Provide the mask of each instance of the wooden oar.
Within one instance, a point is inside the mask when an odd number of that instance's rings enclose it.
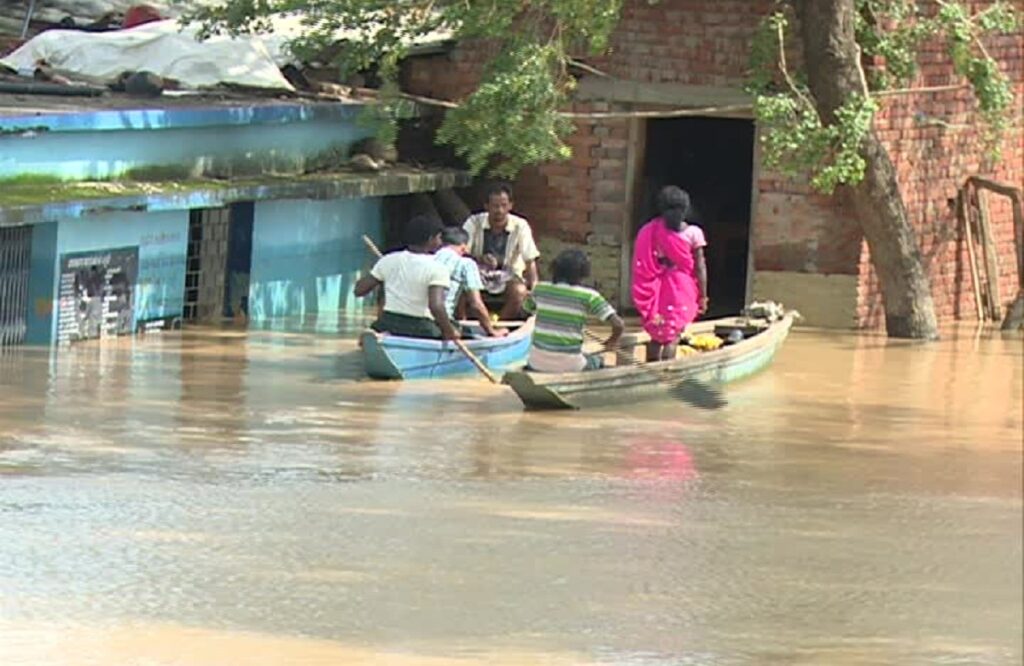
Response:
[[[499,384],[500,381],[483,363],[462,341],[457,339],[451,341],[474,366],[479,371],[493,384]],[[375,256],[379,258],[383,256],[381,252],[374,242],[367,235],[363,235],[362,240],[367,247]]]
[[[381,258],[383,254],[373,240],[366,235],[362,235],[362,239],[364,243],[373,255],[377,258]]]
[[[475,367],[489,380],[494,384],[498,384],[501,382],[465,344],[462,340],[457,339],[452,341]]]
[[[364,243],[370,251],[373,256],[378,259],[382,257],[383,254],[373,241],[365,234],[361,236]],[[378,318],[382,314],[384,305],[384,292],[382,287],[379,287],[377,291],[378,296],[377,305],[377,314]]]
[[[635,354],[632,359],[628,362],[628,366],[644,369],[654,376],[658,382],[666,385],[672,395],[695,406],[706,409],[718,409],[728,404],[721,392],[696,379],[674,379],[665,376],[652,368],[646,368],[647,362],[636,359]],[[585,336],[593,341],[604,344],[604,339],[591,331],[584,329]],[[643,343],[636,342],[633,347],[638,346]],[[623,348],[620,343],[617,348]]]

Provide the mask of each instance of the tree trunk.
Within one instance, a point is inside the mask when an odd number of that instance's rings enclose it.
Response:
[[[871,259],[881,284],[885,310],[887,334],[893,337],[927,339],[938,339],[936,317],[928,279],[914,232],[911,227],[890,157],[873,130],[865,141],[861,152],[867,164],[864,179],[857,185],[846,188],[870,249]],[[809,86],[819,113],[826,123],[833,121],[835,111],[852,95],[864,93],[863,81],[854,29],[854,0],[795,0],[795,4],[801,25],[803,48]]]

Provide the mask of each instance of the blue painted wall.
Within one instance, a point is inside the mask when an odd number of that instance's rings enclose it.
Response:
[[[33,237],[33,260],[30,284],[34,305],[29,322],[30,342],[36,344],[50,344],[55,340],[58,308],[58,282],[61,254],[85,252],[132,246],[139,247],[139,266],[134,298],[135,321],[177,316],[182,314],[188,231],[188,210],[151,213],[112,213],[79,220],[70,220],[36,226]],[[50,300],[49,312],[41,303],[47,292]],[[36,245],[37,236],[41,238],[38,249]]]
[[[26,344],[45,345],[50,343],[52,336],[53,316],[57,306],[55,301],[56,279],[58,223],[50,222],[41,224],[33,225],[29,285],[29,299],[27,317]]]
[[[370,131],[351,120],[318,119],[284,124],[199,127],[108,131],[50,132],[0,135],[0,180],[26,175],[42,175],[71,180],[114,178],[134,168],[153,166],[178,166],[201,176],[212,165],[228,162],[264,160],[282,173],[294,173],[296,165],[332,146],[348,145],[369,135]]]
[[[273,318],[335,313],[364,307],[364,303],[354,298],[351,292],[359,273],[371,259],[360,236],[367,235],[380,245],[383,235],[382,198],[327,201],[282,201],[258,202],[255,206],[249,300],[251,322],[258,323]]]

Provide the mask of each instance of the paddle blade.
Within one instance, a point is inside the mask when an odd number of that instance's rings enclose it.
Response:
[[[708,384],[694,379],[686,379],[672,384],[669,390],[669,395],[675,399],[702,409],[716,410],[724,407],[728,404],[725,397],[719,389]]]

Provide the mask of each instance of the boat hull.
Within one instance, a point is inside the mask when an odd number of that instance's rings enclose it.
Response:
[[[527,409],[576,409],[610,405],[673,395],[707,392],[708,386],[732,382],[754,374],[769,365],[786,338],[793,323],[794,315],[790,314],[771,324],[761,333],[737,344],[675,360],[647,364],[631,365],[581,373],[551,374],[524,372],[509,372],[502,380],[515,391]],[[703,327],[721,325],[721,321],[705,323]]]
[[[385,380],[435,379],[471,375],[479,372],[467,357],[451,343],[436,340],[409,338],[367,331],[360,336],[366,374],[371,378]],[[530,347],[533,328],[532,318],[504,338],[464,339],[466,346],[493,372],[504,372],[525,366]]]

